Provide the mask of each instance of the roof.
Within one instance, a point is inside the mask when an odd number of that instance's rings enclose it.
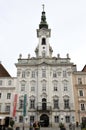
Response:
[[[86,65],[85,65],[82,70],[82,72],[86,72]]]
[[[0,64],[0,77],[12,77],[10,75],[1,63]]]

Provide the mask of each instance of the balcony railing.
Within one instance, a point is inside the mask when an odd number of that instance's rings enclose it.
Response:
[[[37,111],[51,111],[51,106],[47,106],[45,107],[41,106],[37,106]]]

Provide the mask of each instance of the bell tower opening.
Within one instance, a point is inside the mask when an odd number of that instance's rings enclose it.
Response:
[[[46,45],[46,39],[44,38],[42,38],[42,45]]]

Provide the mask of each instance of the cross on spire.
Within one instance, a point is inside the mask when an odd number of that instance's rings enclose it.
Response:
[[[42,7],[43,5],[43,13],[44,11],[44,7],[45,5],[43,3]]]
[[[41,17],[41,21],[39,25],[39,29],[44,28],[48,29],[48,25],[46,21],[46,14],[45,16],[46,12],[44,10],[45,5],[43,3],[42,5],[43,9]]]

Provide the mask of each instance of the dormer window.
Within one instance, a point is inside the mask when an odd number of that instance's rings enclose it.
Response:
[[[46,45],[46,39],[44,38],[42,38],[42,45]]]

